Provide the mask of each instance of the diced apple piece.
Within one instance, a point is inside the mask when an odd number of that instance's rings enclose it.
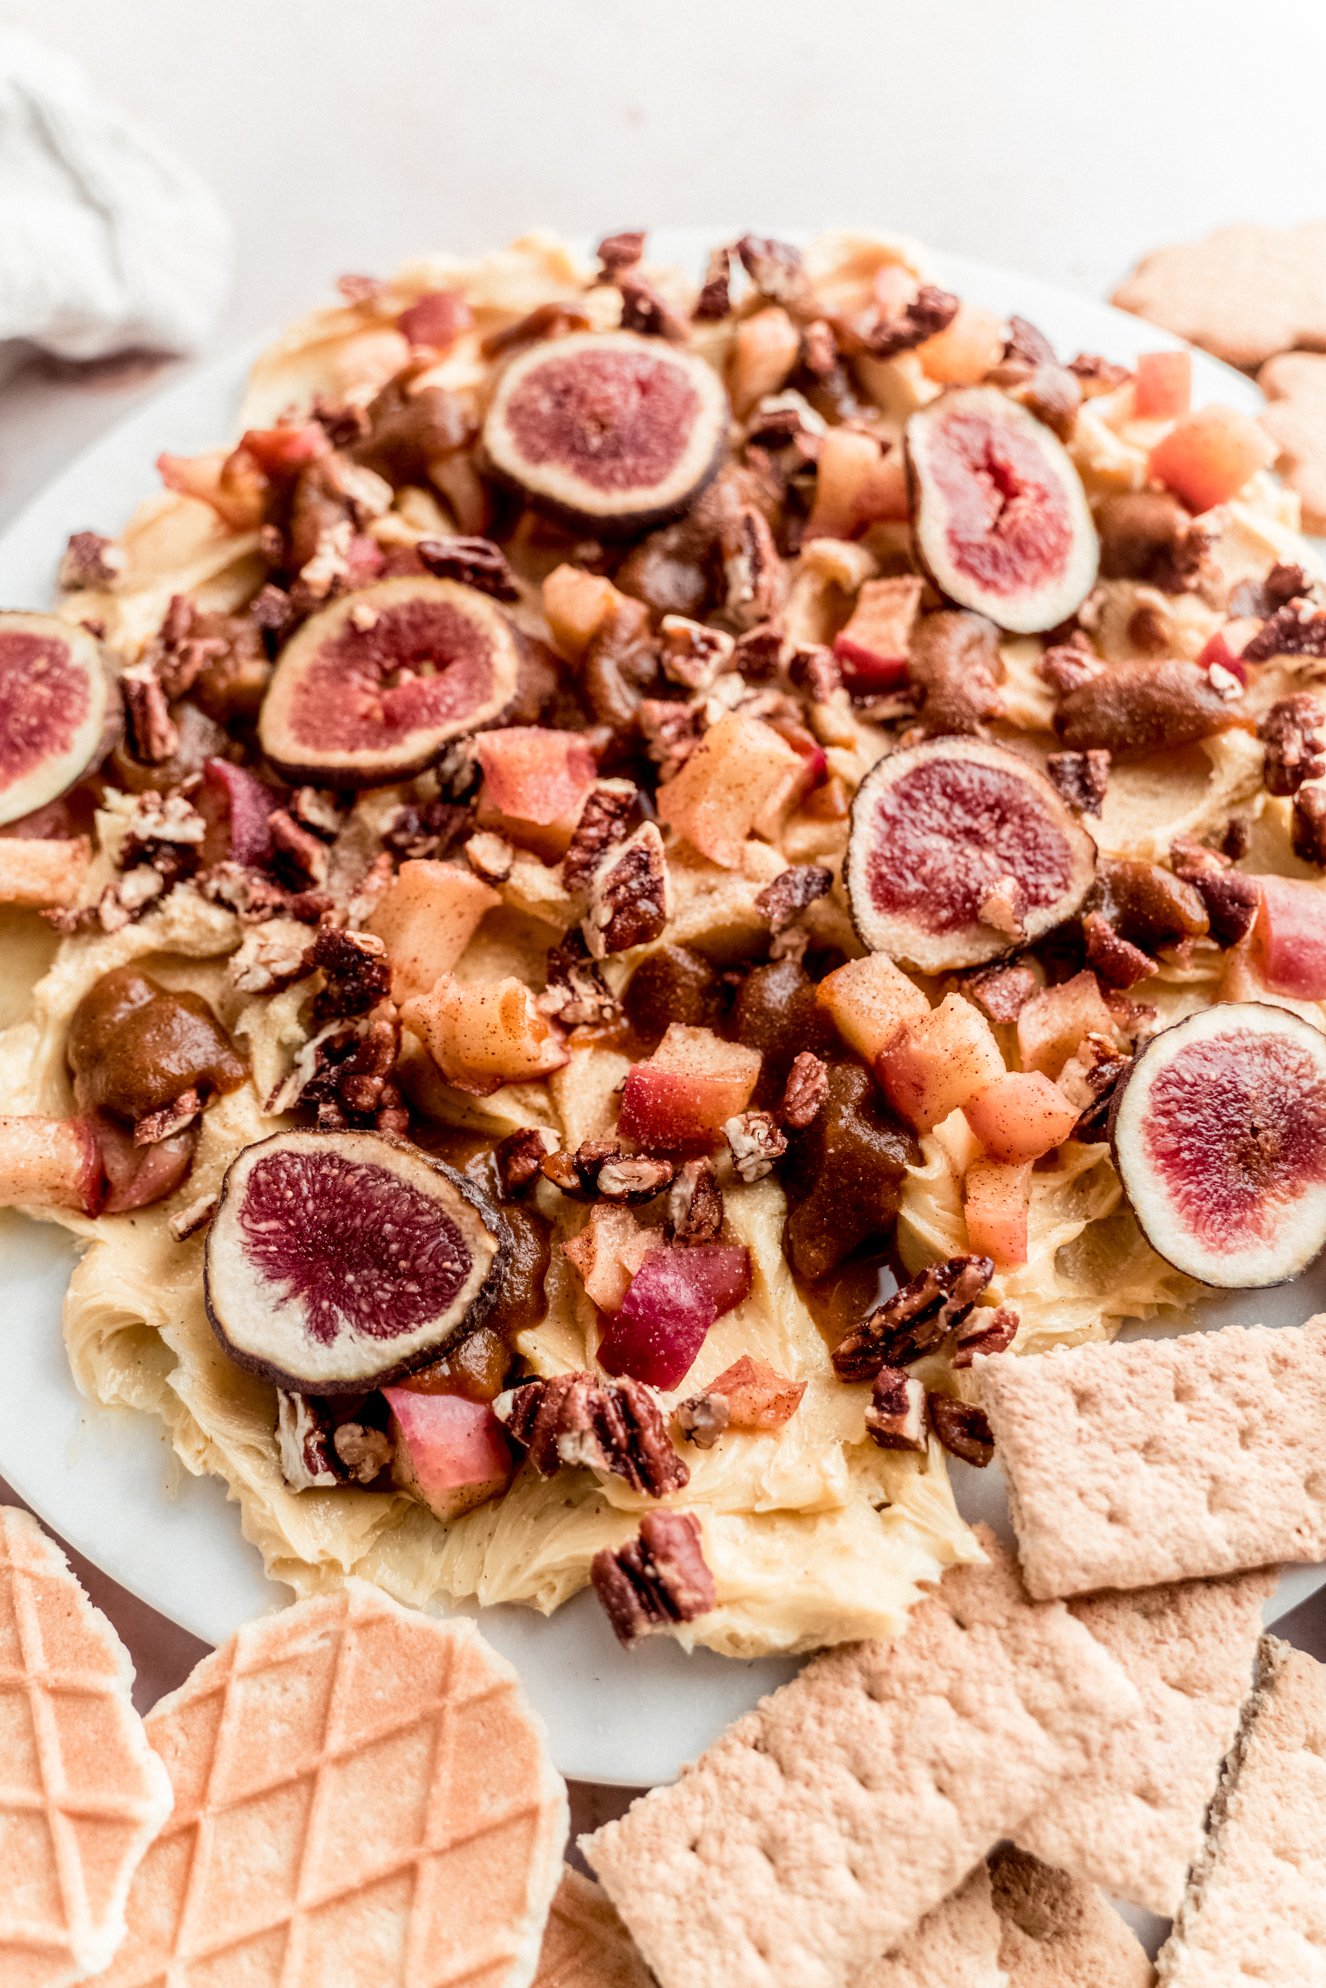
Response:
[[[440,1520],[450,1521],[503,1493],[513,1474],[514,1463],[502,1427],[488,1403],[473,1401],[456,1394],[417,1392],[404,1387],[388,1387],[382,1390],[391,1412],[391,1429],[395,1441],[394,1476],[400,1487],[419,1500]]]
[[[1053,1081],[1039,1072],[1012,1072],[1000,1077],[976,1095],[964,1108],[966,1120],[990,1158],[1004,1162],[1017,1163],[1033,1160],[1059,1146],[1071,1133],[1080,1113]]]
[[[1014,1267],[1026,1262],[1028,1250],[1028,1215],[1032,1167],[1030,1163],[1007,1164],[991,1160],[979,1160],[968,1169],[964,1186],[964,1204],[969,1248],[975,1253],[990,1256],[999,1267]]]
[[[827,1012],[842,1038],[865,1060],[871,1063],[889,1047],[905,1026],[930,1012],[928,1001],[919,987],[884,953],[875,953],[850,961],[828,974],[815,988],[816,1003]]]
[[[95,1214],[104,1201],[106,1184],[98,1142],[89,1120],[79,1117],[64,1119],[35,1115],[0,1115],[0,1207],[54,1207]]]
[[[920,609],[923,581],[916,575],[867,580],[861,587],[852,616],[832,645],[850,689],[882,693],[897,687],[907,680],[912,632]]]
[[[1006,341],[1005,323],[997,314],[982,307],[963,302],[948,325],[915,348],[926,377],[946,385],[972,385],[981,381],[1002,358]]]
[[[202,861],[208,865],[228,860],[250,867],[262,867],[270,861],[273,851],[269,817],[281,802],[277,793],[245,768],[227,760],[213,758],[204,762],[201,781],[193,800],[207,828],[201,850]]]
[[[462,985],[445,973],[427,994],[411,996],[401,1009],[403,1024],[420,1037],[447,1083],[472,1094],[485,1095],[508,1083],[542,1079],[565,1063],[568,1054],[560,1031],[539,1011],[529,987],[512,975],[487,983]]]
[[[131,1126],[104,1113],[90,1114],[88,1124],[98,1147],[100,1162],[107,1180],[99,1212],[110,1215],[134,1211],[166,1199],[179,1188],[191,1169],[199,1128],[196,1120],[179,1132],[152,1144],[137,1145]]]
[[[569,662],[581,662],[595,637],[621,614],[641,615],[641,604],[622,594],[609,579],[566,563],[554,569],[542,582],[542,604],[551,635],[558,652]]]
[[[804,784],[807,763],[766,723],[734,713],[721,718],[706,734],[675,777],[657,790],[658,818],[722,868],[735,869],[741,865],[744,844],[757,825],[773,831],[780,814],[788,808]]]
[[[649,1251],[657,1245],[656,1233],[643,1228],[629,1209],[602,1202],[592,1205],[587,1222],[578,1233],[563,1244],[564,1253],[579,1275],[586,1293],[598,1309],[610,1314],[619,1310],[630,1283]]]
[[[1253,952],[1268,988],[1293,998],[1316,1001],[1326,999],[1326,885],[1307,879],[1292,879],[1269,875],[1257,878],[1262,897],[1252,935]]]
[[[727,1119],[745,1110],[759,1076],[762,1058],[759,1050],[724,1041],[708,1029],[672,1023],[649,1060],[632,1066],[626,1076],[618,1122],[618,1134],[652,1152],[674,1152],[707,1147],[717,1139]]]
[[[1181,419],[1152,450],[1149,460],[1150,474],[1180,497],[1195,513],[1203,512],[1234,497],[1254,473],[1271,465],[1276,455],[1275,447],[1253,417],[1219,405],[1202,408]]]
[[[472,745],[484,773],[478,801],[479,826],[493,828],[512,840],[553,861],[565,852],[585,801],[598,775],[591,746],[581,734],[534,726],[508,728],[477,734]]]
[[[1155,352],[1142,355],[1137,362],[1135,381],[1135,412],[1140,419],[1177,419],[1188,414],[1191,402],[1192,360],[1188,350]]]
[[[715,1319],[744,1300],[751,1287],[750,1252],[743,1246],[708,1244],[657,1247],[649,1252],[630,1285],[616,1317],[609,1324],[598,1349],[598,1361],[607,1373],[628,1376],[666,1392],[680,1385],[693,1364]]]
[[[368,929],[384,940],[391,963],[393,998],[398,1002],[427,991],[457,963],[486,912],[502,903],[501,896],[467,868],[442,861],[418,859],[405,861],[368,919]]]
[[[728,362],[728,386],[733,409],[739,420],[745,420],[762,397],[781,388],[798,361],[802,334],[785,309],[773,304],[740,321],[735,332]]]
[[[1114,1038],[1114,1022],[1094,974],[1086,969],[1069,980],[1037,993],[1023,1006],[1016,1021],[1019,1054],[1024,1070],[1041,1072],[1056,1078],[1085,1035],[1092,1032]]]
[[[728,1412],[727,1426],[734,1430],[767,1432],[784,1426],[796,1412],[805,1393],[807,1383],[788,1379],[764,1362],[743,1355],[707,1385],[706,1394],[724,1396]]]
[[[988,1022],[971,1003],[958,994],[950,994],[933,1010],[907,1024],[876,1062],[877,1077],[891,1102],[919,1130],[928,1131],[952,1112],[964,1107],[975,1094],[1005,1073],[1004,1059]]]
[[[37,909],[68,908],[76,905],[90,864],[91,848],[87,837],[54,839],[5,836],[0,837],[0,903]]]
[[[804,538],[827,537],[850,539],[874,521],[905,521],[909,515],[905,468],[901,450],[895,448],[886,454],[878,438],[843,427],[833,427],[824,435],[818,461],[815,495]]]

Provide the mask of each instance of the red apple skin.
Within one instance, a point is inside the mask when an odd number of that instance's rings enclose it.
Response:
[[[512,1456],[502,1427],[488,1404],[453,1394],[424,1394],[405,1387],[388,1387],[382,1390],[391,1412],[398,1481],[442,1520],[451,1520],[502,1493],[513,1474]]]
[[[481,824],[494,826],[547,856],[555,857],[564,851],[597,772],[593,751],[580,734],[539,727],[512,727],[478,734],[473,747],[484,772],[477,813]]]
[[[998,1266],[1009,1268],[1026,1263],[1028,1252],[1028,1217],[1031,1171],[1031,1163],[1012,1164],[980,1159],[968,1167],[965,1179],[964,1201],[969,1248],[976,1253],[990,1256]]]
[[[1146,419],[1176,419],[1187,414],[1191,403],[1192,369],[1191,354],[1186,351],[1162,351],[1142,355],[1137,362],[1135,386],[1135,410],[1138,417]]]
[[[272,428],[244,431],[239,446],[251,455],[266,474],[280,478],[292,476],[300,469],[330,453],[331,446],[326,432],[319,423],[282,423]]]
[[[1253,929],[1252,944],[1266,985],[1276,992],[1298,999],[1326,1000],[1326,888],[1310,880],[1284,878],[1270,875],[1257,878],[1261,893],[1261,903]]]
[[[602,1369],[613,1375],[626,1375],[667,1393],[679,1386],[689,1372],[715,1319],[744,1300],[751,1287],[751,1262],[745,1246],[714,1245],[664,1246],[649,1252],[631,1282],[618,1313],[608,1324],[596,1356]]]
[[[761,1060],[759,1051],[722,1041],[709,1030],[672,1024],[651,1059],[631,1067],[625,1080],[618,1122],[619,1134],[652,1152],[674,1152],[706,1148],[716,1140],[726,1119],[745,1110],[759,1075]]]
[[[1031,1161],[1054,1149],[1070,1136],[1079,1114],[1056,1084],[1039,1072],[1012,1072],[998,1078],[977,1094],[964,1108],[964,1116],[989,1158],[1011,1164]]]
[[[281,804],[278,794],[243,767],[217,757],[204,762],[201,783],[194,800],[207,825],[201,853],[204,864],[230,860],[247,867],[262,868],[271,860],[273,849],[269,824],[270,813]]]

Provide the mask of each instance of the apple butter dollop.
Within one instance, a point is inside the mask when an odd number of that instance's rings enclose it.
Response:
[[[131,965],[104,974],[83,997],[72,1015],[66,1051],[79,1107],[135,1123],[165,1109],[191,1089],[203,1095],[233,1091],[243,1080],[247,1070],[208,1002],[198,993],[170,991]]]

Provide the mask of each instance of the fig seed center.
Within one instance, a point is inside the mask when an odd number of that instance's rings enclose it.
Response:
[[[597,490],[634,490],[661,482],[680,461],[700,410],[697,392],[683,370],[662,354],[596,349],[548,359],[519,383],[506,407],[506,420],[523,456],[535,464],[561,463]]]
[[[411,601],[380,610],[371,626],[359,629],[349,622],[323,642],[305,669],[293,697],[289,723],[302,748],[325,752],[348,751],[398,742],[416,731],[446,725],[482,703],[490,694],[494,671],[491,640],[480,624],[451,602]]]
[[[1033,437],[972,410],[953,411],[944,422],[932,450],[931,473],[944,499],[946,540],[957,567],[995,596],[1022,592],[1060,572],[1072,551],[1072,532],[1062,492],[1047,476],[1045,460]]]
[[[89,713],[89,690],[86,672],[73,661],[66,646],[56,639],[13,628],[0,637],[0,709],[4,714],[3,733],[0,737],[0,788],[12,785],[53,756],[69,751]]]

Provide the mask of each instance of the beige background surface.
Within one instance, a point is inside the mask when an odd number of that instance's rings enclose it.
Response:
[[[113,99],[145,120],[208,178],[228,205],[237,233],[236,285],[210,354],[319,300],[339,271],[380,269],[430,246],[471,250],[538,224],[578,233],[663,222],[764,228],[858,222],[901,229],[1101,296],[1147,246],[1237,219],[1292,221],[1326,212],[1319,91],[1326,64],[1326,8],[1308,0],[878,0],[285,0],[7,0],[0,20],[29,28],[84,60]],[[0,388],[0,528],[62,463],[179,366],[107,367],[82,378],[34,361]],[[180,1680],[201,1648],[89,1570],[87,1582],[134,1648],[144,1704]],[[1313,1602],[1290,1625],[1294,1637],[1326,1657],[1326,1606]]]

